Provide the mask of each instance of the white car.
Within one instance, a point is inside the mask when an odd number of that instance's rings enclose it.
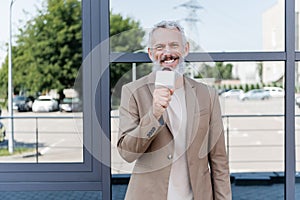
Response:
[[[221,94],[223,95],[220,96],[223,96],[225,98],[239,98],[240,95],[244,94],[244,91],[239,89],[232,89],[228,91]]]
[[[248,100],[265,100],[271,98],[271,97],[268,91],[267,91],[263,89],[254,89],[252,90],[251,90],[245,93],[240,95],[239,99],[243,101]]]
[[[50,96],[39,96],[34,102],[32,106],[32,111],[35,112],[49,112],[58,110],[58,102]]]
[[[285,93],[284,89],[283,89],[279,87],[264,87],[263,89],[269,92],[270,96],[273,97],[284,97]]]

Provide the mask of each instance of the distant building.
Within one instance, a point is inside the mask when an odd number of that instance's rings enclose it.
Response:
[[[262,16],[263,34],[263,50],[268,51],[283,51],[284,49],[284,16],[283,18],[284,12],[284,0],[278,0],[278,2],[264,12]],[[262,79],[264,83],[278,82],[283,79],[284,73],[284,66],[283,62],[264,62],[263,67],[263,74]]]
[[[284,51],[285,46],[284,43],[284,9],[285,5],[284,4],[285,0],[278,0],[276,4],[275,4],[264,12],[262,17],[263,33],[263,50],[268,51]],[[285,71],[284,62],[264,62],[263,67],[263,76],[262,78],[264,83],[278,82],[282,82],[284,79],[284,73]],[[298,28],[299,20],[299,14],[300,6],[299,1],[296,1],[296,50],[299,50],[299,32]],[[298,67],[298,63],[296,63],[296,71],[295,76],[296,80],[296,84],[300,82],[299,75],[300,71]]]
[[[258,74],[258,64],[255,62],[233,62],[232,75],[233,78],[235,78],[239,79],[241,84],[247,84],[245,83],[252,84],[260,83],[260,79]]]

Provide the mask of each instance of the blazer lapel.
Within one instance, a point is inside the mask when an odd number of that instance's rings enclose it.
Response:
[[[187,112],[187,130],[186,135],[187,133],[187,138],[186,143],[187,141],[187,147],[190,145],[193,140],[194,136],[196,135],[195,131],[193,131],[195,124],[195,112],[197,112],[199,104],[197,102],[196,88],[193,82],[189,80],[189,79],[185,77],[184,80],[185,93],[186,98]]]

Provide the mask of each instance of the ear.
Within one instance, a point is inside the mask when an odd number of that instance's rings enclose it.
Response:
[[[189,42],[186,42],[184,49],[184,56],[185,58],[188,54],[190,49],[190,45]]]
[[[148,55],[151,60],[153,60],[153,56],[152,52],[150,48],[148,48]]]

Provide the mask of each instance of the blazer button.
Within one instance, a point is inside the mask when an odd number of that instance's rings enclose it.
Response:
[[[170,161],[173,157],[170,153],[167,157]]]

